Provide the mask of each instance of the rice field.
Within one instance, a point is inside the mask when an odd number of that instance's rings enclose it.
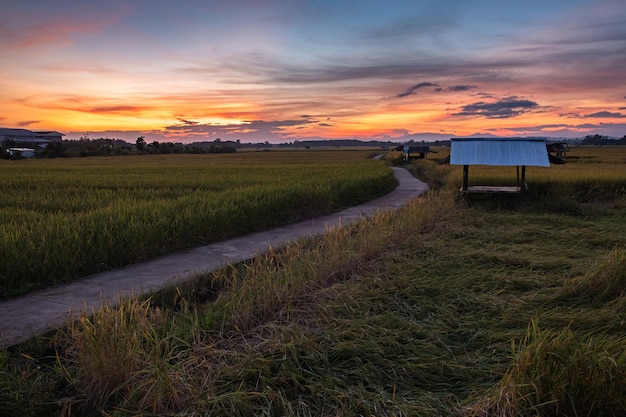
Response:
[[[43,160],[0,161],[0,254],[0,298],[13,296],[32,290],[147,259],[166,253],[308,218],[360,203],[391,190],[397,184],[392,172],[383,162],[372,161],[370,151],[310,151],[306,152],[259,152],[211,155],[162,155]]]
[[[548,194],[459,195],[459,167],[438,165],[428,160],[415,162],[410,168],[432,184],[441,185],[397,212],[380,214],[372,218],[220,270],[146,298],[135,298],[82,315],[61,331],[0,352],[0,415],[49,416],[199,416],[469,416],[480,417],[625,416],[626,396],[626,205],[619,205],[619,188],[585,202],[562,192],[564,182],[556,168],[545,171],[554,175]],[[620,163],[606,159],[611,174],[621,181]],[[573,158],[568,166],[581,166]],[[601,190],[611,187],[600,181]]]
[[[571,147],[565,158],[566,164],[547,167],[526,167],[526,179],[529,186],[529,192],[533,195],[567,195],[585,202],[589,202],[597,200],[619,199],[626,195],[626,147]],[[489,185],[504,186],[516,184],[517,174],[516,167],[484,166],[470,166],[469,171],[469,185]],[[451,166],[452,172],[452,181],[459,183],[459,189],[462,181],[462,166]],[[440,148],[430,159],[441,160],[449,155],[449,148]]]

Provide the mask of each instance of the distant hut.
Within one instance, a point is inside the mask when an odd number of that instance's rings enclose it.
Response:
[[[558,158],[563,158],[567,155],[565,154],[570,151],[568,144],[565,142],[555,142],[546,144],[548,152],[550,153],[550,156],[554,156]],[[559,163],[552,158],[551,158],[551,162]]]
[[[427,155],[430,151],[430,146],[403,146],[403,160],[407,162],[416,159],[425,159]]]
[[[526,181],[526,166],[533,166],[550,167],[550,162],[545,140],[541,138],[452,138],[451,142],[450,165],[463,165],[463,181],[461,191],[467,193],[517,192],[528,189]],[[513,166],[517,168],[517,182],[515,187],[491,186],[469,186],[469,165],[506,166]]]

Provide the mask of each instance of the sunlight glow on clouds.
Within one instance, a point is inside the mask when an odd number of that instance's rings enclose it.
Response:
[[[409,138],[422,132],[449,135],[493,134],[577,137],[596,133],[622,137],[625,133],[626,103],[626,3],[622,0],[573,0],[568,2],[469,0],[407,2],[403,0],[350,2],[285,0],[245,0],[219,1],[181,0],[175,6],[168,2],[143,0],[94,3],[65,0],[7,0],[0,18],[0,117],[1,126],[63,131],[70,139],[88,131],[133,141],[140,133],[150,140],[209,140],[217,138],[255,142],[318,138]]]

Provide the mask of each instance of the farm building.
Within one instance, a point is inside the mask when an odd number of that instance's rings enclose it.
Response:
[[[430,146],[403,146],[403,161],[409,161],[415,159],[422,159],[426,158],[426,156],[430,151]]]
[[[452,138],[451,143],[450,164],[457,165],[463,165],[463,182],[461,191],[468,193],[514,192],[528,189],[525,175],[527,166],[550,167],[550,161],[545,139],[541,138]],[[489,186],[469,186],[469,165],[479,165],[513,167],[517,167],[517,181],[515,187]]]
[[[19,144],[32,144],[41,147],[45,147],[48,143],[55,142],[61,142],[64,134],[56,131],[33,131],[25,129],[4,128],[0,128],[0,143],[10,141]]]
[[[14,158],[31,158],[35,156],[36,154],[36,150],[31,148],[10,148],[6,150],[8,151],[8,153]]]

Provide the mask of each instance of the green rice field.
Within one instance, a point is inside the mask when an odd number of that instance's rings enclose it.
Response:
[[[370,151],[309,151],[305,152],[256,152],[214,155],[163,155],[44,160],[0,161],[0,254],[0,298],[13,296],[32,290],[133,263],[170,252],[305,219],[360,203],[392,190],[396,183],[393,173],[384,163],[372,160]]]

